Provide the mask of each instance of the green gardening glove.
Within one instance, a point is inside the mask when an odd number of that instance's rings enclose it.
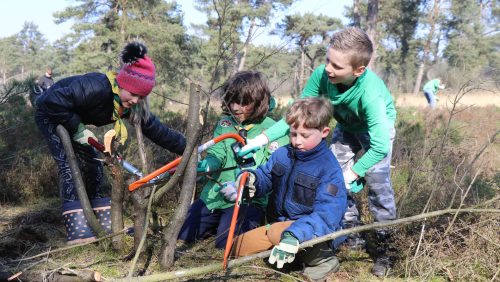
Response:
[[[284,232],[281,240],[279,244],[272,249],[268,262],[273,265],[276,261],[276,268],[282,268],[285,263],[291,263],[295,259],[295,255],[299,249],[299,241],[294,237],[292,233],[288,232]]]
[[[204,159],[202,161],[198,162],[197,168],[197,172],[212,172],[220,169],[221,168],[221,164],[219,160],[218,159],[214,157],[209,155]]]
[[[97,139],[93,133],[93,132],[85,128],[84,124],[82,123],[80,123],[77,129],[76,134],[75,132],[72,138],[73,140],[74,141],[83,145],[90,145],[88,142],[88,138],[93,138],[97,140]]]
[[[350,192],[353,193],[357,193],[361,191],[363,189],[366,182],[364,178],[362,177],[361,177],[357,179],[350,184]]]

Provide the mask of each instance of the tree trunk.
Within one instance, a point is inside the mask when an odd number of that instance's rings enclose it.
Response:
[[[121,20],[120,31],[122,43],[125,43],[126,40],[125,35],[125,27],[127,19],[127,15],[126,8],[127,0],[121,0],[120,2],[121,6],[122,14]]]
[[[96,237],[101,237],[105,235],[104,231],[99,224],[95,215],[87,194],[85,187],[78,164],[72,145],[71,140],[67,131],[62,125],[57,125],[56,130],[57,134],[61,140],[70,167],[73,180],[76,191],[84,214],[87,221],[89,225],[92,229]]]
[[[245,62],[246,60],[247,50],[252,37],[253,29],[255,26],[255,18],[252,18],[250,26],[248,32],[246,40],[243,47],[243,51],[241,56],[238,68],[238,71],[242,71],[244,68]]]
[[[430,31],[425,44],[424,47],[422,59],[419,68],[413,91],[413,94],[416,95],[418,94],[420,89],[421,83],[425,69],[425,65],[431,48],[432,41],[434,34],[436,23],[437,18],[439,14],[440,4],[440,0],[435,0],[433,6],[433,10],[429,13],[429,17]]]
[[[300,96],[300,90],[301,92],[304,86],[304,81],[305,63],[305,53],[304,48],[305,47],[301,46],[301,60],[299,76],[299,92],[298,96]]]
[[[377,49],[378,45],[377,40],[378,40],[378,36],[376,28],[377,24],[378,8],[378,0],[369,0],[368,2],[367,13],[367,34],[370,38],[372,40],[373,48],[373,53],[372,57],[368,66],[371,69],[375,69],[375,62],[377,54]]]
[[[179,198],[179,202],[176,208],[176,211],[168,226],[164,227],[164,235],[159,257],[160,265],[162,269],[168,269],[174,264],[174,256],[177,237],[187,214],[190,205],[190,201],[194,192],[196,184],[196,169],[198,160],[197,151],[197,145],[199,140],[201,128],[199,120],[200,100],[199,91],[196,85],[192,83],[190,86],[190,97],[187,129],[188,135],[187,137],[188,143],[182,157],[183,160],[188,159],[187,169],[183,181],[182,187]],[[183,171],[176,171],[176,174],[181,173],[182,175]]]
[[[141,239],[143,235],[143,232],[148,232],[144,229],[146,217],[148,200],[147,202],[146,198],[150,195],[152,188],[150,187],[143,187],[133,192],[132,199],[134,211],[134,249],[137,251]],[[134,126],[138,144],[138,148],[143,172],[149,171],[149,168],[146,155],[143,135],[141,127],[141,121],[142,117],[139,113],[138,116],[134,116],[132,119]]]
[[[360,28],[361,27],[361,23],[360,6],[360,0],[354,0],[353,3],[353,26]]]
[[[125,190],[124,183],[123,175],[123,171],[121,167],[116,163],[111,169],[111,174],[113,179],[111,201],[111,221],[112,233],[116,233],[124,229],[123,216],[123,202]],[[112,238],[112,245],[114,250],[123,253],[125,248],[124,247],[123,236],[117,236]]]

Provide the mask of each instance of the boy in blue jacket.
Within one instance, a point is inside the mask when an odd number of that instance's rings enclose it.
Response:
[[[286,121],[290,126],[290,137],[291,145],[279,148],[266,163],[255,170],[249,170],[250,174],[248,184],[250,197],[257,197],[270,193],[270,198],[267,217],[271,224],[247,232],[235,238],[234,255],[238,257],[258,253],[273,248],[269,261],[272,265],[276,262],[277,268],[282,268],[285,263],[290,263],[294,260],[296,252],[299,261],[305,264],[304,274],[313,280],[322,279],[329,273],[339,270],[339,263],[333,251],[343,240],[317,244],[298,253],[300,243],[340,230],[342,218],[347,207],[347,194],[341,168],[335,157],[328,147],[325,139],[330,132],[329,125],[333,110],[330,102],[322,98],[298,99],[287,112]]]

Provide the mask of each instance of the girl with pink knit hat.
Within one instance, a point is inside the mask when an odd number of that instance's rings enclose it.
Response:
[[[72,138],[72,144],[75,151],[84,180],[87,193],[94,209],[100,210],[97,220],[110,232],[110,186],[103,173],[103,167],[100,161],[96,160],[98,156],[96,150],[88,144],[88,138],[96,136],[84,126],[90,124],[97,126],[101,126],[114,123],[119,141],[124,144],[128,136],[123,119],[140,119],[142,131],[146,137],[162,147],[177,154],[183,154],[186,142],[185,137],[180,133],[164,125],[149,111],[146,97],[150,94],[155,84],[155,66],[151,59],[146,54],[148,49],[142,44],[135,41],[126,45],[121,55],[122,66],[118,73],[110,72],[105,74],[99,73],[90,73],[65,78],[57,82],[40,96],[36,101],[36,112],[35,119],[48,144],[51,153],[58,166],[59,176],[59,187],[67,234],[66,240],[70,244],[91,240],[95,237],[84,217],[61,140],[56,133],[56,127],[60,124],[66,128]]]

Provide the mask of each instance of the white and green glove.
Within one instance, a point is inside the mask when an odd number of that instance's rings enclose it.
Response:
[[[343,173],[344,180],[345,182],[345,186],[347,190],[352,192],[354,192],[350,190],[355,182],[359,177],[356,173],[353,172],[351,168],[348,169],[348,170]],[[356,193],[355,191],[354,193]]]
[[[219,189],[215,189],[215,191],[221,193],[224,197],[224,198],[230,202],[235,202],[237,198],[237,185],[235,182],[229,181],[230,182],[225,182]]]
[[[83,145],[90,145],[88,142],[88,138],[93,138],[97,140],[97,139],[93,133],[93,132],[85,128],[84,124],[82,123],[80,123],[76,132],[73,136],[72,138],[73,140],[74,141]]]
[[[222,187],[218,188],[215,189],[215,192],[219,192],[219,193],[223,194],[224,198],[229,201],[231,202],[235,202],[237,198],[237,190],[239,186],[240,181],[241,183],[242,174],[240,174],[237,178],[235,183],[231,181],[223,183]],[[249,197],[252,198],[255,196],[256,189],[254,184],[255,180],[255,176],[254,174],[249,172],[246,185],[247,188],[249,193]]]
[[[282,268],[285,263],[291,263],[295,259],[295,255],[299,249],[299,241],[294,237],[292,233],[288,232],[284,232],[281,240],[279,244],[272,249],[268,262],[273,265],[276,261],[276,268]]]
[[[253,154],[263,147],[265,145],[269,143],[269,139],[266,135],[262,133],[252,139],[247,139],[246,145],[242,147],[238,154],[239,157],[249,158],[253,156]]]
[[[207,157],[199,162],[198,161],[197,168],[197,172],[212,172],[220,169],[221,168],[221,164],[219,160],[214,157],[208,156]]]

